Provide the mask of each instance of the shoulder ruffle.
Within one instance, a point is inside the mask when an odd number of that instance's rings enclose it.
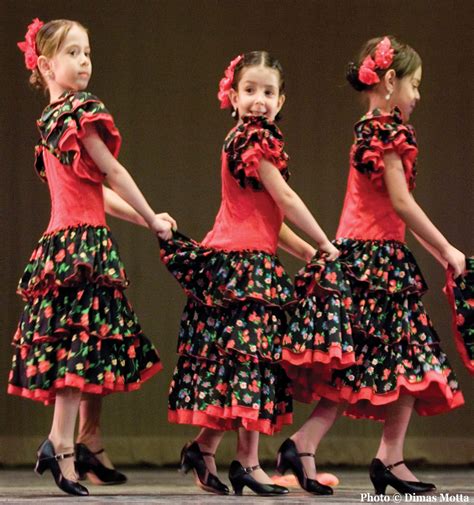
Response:
[[[410,125],[403,124],[399,109],[395,108],[391,114],[383,114],[377,109],[363,117],[355,126],[355,140],[351,151],[352,165],[360,172],[367,175],[377,186],[381,187],[383,181],[382,177],[384,170],[384,153],[394,150],[401,157],[407,182],[410,190],[415,189],[416,163],[418,151],[414,128]]]
[[[249,187],[261,191],[262,187],[258,170],[261,159],[265,158],[277,167],[287,181],[289,177],[288,167],[288,156],[284,150],[284,143],[282,134],[276,124],[262,116],[255,116],[249,115],[243,117],[243,123],[229,134],[224,144],[224,151],[227,156],[229,169],[232,175],[239,183],[242,188]]]
[[[35,167],[38,174],[42,179],[46,179],[43,156],[44,149],[49,151],[60,160],[63,165],[70,166],[79,177],[89,179],[95,182],[102,182],[104,176],[81,147],[80,140],[84,134],[86,124],[94,122],[99,134],[113,155],[117,157],[120,149],[121,141],[121,136],[115,125],[113,118],[101,101],[89,92],[69,93],[47,107],[38,121],[37,125],[41,135],[41,139],[35,150]]]

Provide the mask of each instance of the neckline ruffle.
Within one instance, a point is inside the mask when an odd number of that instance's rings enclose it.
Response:
[[[394,122],[401,125],[404,124],[402,114],[400,109],[396,106],[389,112],[382,112],[380,108],[375,108],[368,112],[363,116],[360,119],[356,124],[356,126],[364,122],[369,121],[375,119],[382,119],[389,118],[394,120]]]

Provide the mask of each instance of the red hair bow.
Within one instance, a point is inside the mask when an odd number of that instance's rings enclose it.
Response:
[[[358,76],[359,80],[366,85],[370,85],[378,83],[380,81],[379,77],[375,71],[377,69],[384,69],[389,68],[393,61],[394,50],[391,45],[390,39],[386,36],[377,44],[375,51],[374,59],[369,55],[364,59],[359,69]]]
[[[16,43],[17,45],[22,52],[24,53],[25,57],[25,65],[27,69],[32,70],[36,68],[37,64],[38,57],[36,43],[36,36],[38,32],[44,24],[42,21],[37,18],[35,18],[29,26],[25,36],[25,41]]]
[[[220,81],[219,86],[219,90],[217,95],[218,99],[221,103],[220,108],[225,109],[231,107],[231,103],[229,97],[229,92],[232,87],[234,76],[235,68],[242,59],[244,55],[239,55],[231,61],[229,65],[225,71],[224,77]]]

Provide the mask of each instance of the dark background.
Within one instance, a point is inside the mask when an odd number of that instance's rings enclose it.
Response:
[[[291,159],[292,185],[310,207],[329,236],[334,236],[344,196],[353,123],[365,112],[365,105],[344,80],[344,67],[369,37],[391,33],[414,46],[423,58],[422,100],[412,119],[417,131],[420,150],[416,199],[451,242],[466,253],[473,254],[472,97],[472,38],[473,1],[401,0],[394,2],[362,0],[293,1],[141,0],[25,1],[2,0],[0,5],[1,203],[1,274],[0,405],[0,464],[30,463],[37,445],[49,431],[52,409],[5,393],[11,354],[10,342],[23,304],[15,294],[16,284],[31,252],[48,223],[50,195],[33,172],[33,148],[38,136],[34,122],[47,102],[45,97],[30,90],[21,52],[16,47],[32,19],[70,18],[82,22],[90,31],[94,71],[89,89],[103,100],[113,114],[124,138],[120,159],[130,171],[156,211],[169,211],[178,221],[183,232],[199,240],[211,226],[220,201],[219,154],[224,137],[233,124],[228,112],[220,111],[216,96],[218,82],[230,60],[240,53],[257,49],[268,49],[280,59],[286,72],[287,99],[281,124]],[[127,290],[144,329],[159,348],[166,369],[146,384],[139,393],[113,395],[105,400],[103,421],[108,450],[116,463],[176,463],[180,448],[196,429],[166,423],[167,390],[175,359],[175,346],[179,317],[185,298],[178,285],[160,263],[156,240],[144,229],[109,219],[133,285]],[[441,291],[445,273],[411,238],[407,238],[432,289],[424,298],[466,395],[466,406],[451,413],[428,418],[415,415],[409,429],[406,457],[437,463],[465,463],[472,460],[472,386],[453,345],[448,305]],[[382,425],[377,422],[340,419],[318,450],[319,463],[367,463],[375,452]],[[261,456],[270,459],[291,428],[274,437],[262,437]],[[218,457],[228,462],[235,442],[232,432],[226,436]],[[296,404],[296,426],[303,421],[311,407]],[[282,259],[292,274],[302,265],[282,252]]]

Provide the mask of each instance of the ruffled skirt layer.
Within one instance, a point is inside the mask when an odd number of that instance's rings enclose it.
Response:
[[[162,368],[157,351],[142,331],[135,314],[123,291],[128,283],[114,240],[107,228],[84,225],[55,232],[42,237],[30,260],[20,281],[18,291],[25,300],[25,305],[13,342],[14,352],[9,379],[8,392],[50,404],[54,402],[57,391],[66,387],[73,387],[89,393],[100,394],[138,389],[142,383]]]
[[[187,293],[188,300],[182,315],[177,348],[179,356],[170,387],[169,398],[169,422],[204,426],[224,431],[241,427],[271,435],[292,420],[292,400],[289,380],[278,362],[281,358],[281,337],[286,328],[285,306],[292,302],[293,294],[292,283],[276,257],[259,251],[222,251],[204,247],[180,234],[175,234],[173,239],[161,244],[162,260]]]
[[[415,408],[421,415],[430,415],[448,411],[464,403],[456,378],[440,345],[439,338],[425,310],[421,297],[427,288],[413,255],[404,244],[394,241],[365,241],[340,238],[335,244],[341,251],[341,257],[335,262],[327,262],[318,254],[299,274],[295,282],[298,302],[289,324],[289,330],[283,341],[283,365],[294,383],[295,399],[308,402],[324,397],[337,402],[349,402],[345,415],[384,420],[387,406],[405,393],[416,397]]]

